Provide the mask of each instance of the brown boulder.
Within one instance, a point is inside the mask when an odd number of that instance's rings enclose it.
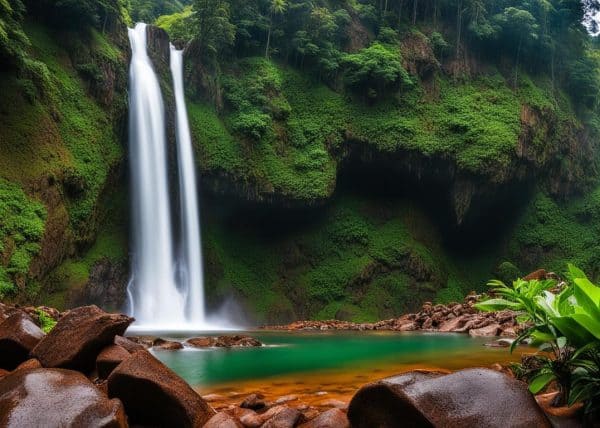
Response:
[[[331,409],[321,414],[312,420],[301,425],[299,428],[349,428],[350,426],[348,419],[345,413],[338,409]]]
[[[262,428],[291,428],[295,427],[299,420],[301,419],[302,415],[298,410],[288,407],[284,407],[279,410],[270,418],[262,425]]]
[[[466,427],[531,427],[550,428],[549,423],[525,384],[496,371],[485,369],[469,369],[446,375],[417,373],[410,373],[367,385],[359,390],[350,403],[348,414],[352,427],[356,428],[377,426],[381,428],[403,426],[468,428]]]
[[[101,379],[107,379],[110,374],[121,362],[130,357],[130,353],[125,349],[117,345],[110,345],[101,351],[96,360],[96,367],[98,375]]]
[[[30,352],[40,341],[44,336],[43,331],[35,324],[31,318],[22,312],[19,312],[12,315],[0,324],[0,368],[8,370],[13,370],[21,363],[28,359]]]
[[[10,372],[6,370],[0,368],[0,379],[1,379],[6,376],[10,374]]]
[[[94,306],[76,308],[63,315],[51,332],[33,349],[32,356],[38,358],[44,367],[53,367],[68,368],[86,372],[93,370],[97,356],[103,348],[113,343],[115,336],[123,334],[129,325],[133,322],[133,318],[120,314],[109,314]]]
[[[20,364],[15,370],[28,370],[33,369],[42,368],[42,366],[38,359],[30,359]]]
[[[539,280],[545,280],[548,278],[548,274],[546,270],[544,269],[539,269],[529,274],[524,277],[523,278],[524,281]]]
[[[215,338],[209,337],[197,337],[195,338],[191,338],[186,341],[187,345],[192,347],[199,348],[211,347],[215,346],[216,341]]]
[[[469,331],[470,336],[475,337],[489,337],[498,336],[501,331],[500,325],[496,323],[487,326],[476,329],[473,329]]]
[[[215,414],[206,424],[205,424],[203,428],[241,428],[244,426],[238,422],[235,418],[228,414],[223,412]]]
[[[16,371],[0,380],[0,427],[109,427],[114,428],[127,427],[126,417],[121,402],[117,400],[110,400],[104,395],[81,373],[62,369],[35,369]]]
[[[144,345],[140,344],[120,335],[116,335],[114,339],[114,344],[119,346],[131,353],[141,350],[143,350],[147,349]]]
[[[183,345],[179,342],[166,340],[161,338],[159,338],[154,341],[153,348],[154,350],[171,351],[183,349]]]
[[[255,394],[251,394],[243,400],[243,401],[240,405],[241,408],[256,410],[262,409],[262,408],[266,407],[266,403],[264,400],[262,395]]]
[[[108,378],[108,393],[110,397],[120,398],[124,405],[131,424],[157,426],[202,427],[216,413],[190,386],[172,371],[146,351],[139,351],[134,353],[117,367]]]

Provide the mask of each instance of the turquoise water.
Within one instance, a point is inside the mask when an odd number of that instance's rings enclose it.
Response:
[[[262,379],[280,376],[317,372],[356,372],[368,367],[370,369],[410,366],[420,365],[427,367],[454,369],[490,364],[507,360],[510,356],[507,349],[495,349],[484,346],[487,340],[471,338],[467,335],[451,334],[425,334],[344,332],[322,333],[253,332],[248,334],[261,340],[266,346],[260,348],[183,350],[179,351],[155,351],[155,355],[192,385],[210,386],[240,380]]]

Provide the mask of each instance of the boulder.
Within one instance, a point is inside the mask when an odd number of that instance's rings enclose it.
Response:
[[[195,338],[191,338],[186,341],[186,345],[190,346],[191,347],[200,348],[211,347],[215,346],[216,341],[215,338],[211,337],[197,337]]]
[[[130,423],[137,425],[190,427],[202,427],[208,420],[214,416],[215,412],[190,386],[172,371],[146,351],[137,351],[119,365],[111,374],[108,379],[108,393],[109,397],[119,398],[124,404]]]
[[[525,384],[496,371],[485,369],[469,369],[446,375],[434,373],[413,372],[367,385],[359,390],[351,401],[348,412],[348,417],[352,427],[356,428],[377,426],[382,428],[402,426],[413,427],[492,427],[532,427],[549,428],[550,424]]]
[[[42,368],[42,366],[38,359],[30,359],[20,364],[15,370],[28,370],[33,369]]]
[[[501,331],[500,325],[496,323],[487,326],[476,329],[473,329],[469,331],[470,336],[475,337],[491,337],[498,336]]]
[[[111,400],[104,395],[81,373],[62,369],[41,369],[18,370],[0,380],[0,427],[109,427],[113,428],[127,427],[126,416],[121,402],[115,399]]]
[[[262,395],[255,394],[251,394],[243,400],[243,401],[240,405],[241,409],[242,408],[254,410],[258,410],[266,407],[266,403],[264,400]]]
[[[10,374],[10,372],[6,370],[0,368],[0,379],[1,379],[6,376]]]
[[[295,427],[299,420],[301,419],[302,415],[298,410],[291,408],[287,407],[283,407],[278,411],[263,424],[261,428],[291,428]]]
[[[349,428],[350,426],[348,419],[345,413],[338,409],[331,409],[321,414],[312,420],[301,425],[299,428]]]
[[[154,341],[153,348],[154,350],[171,351],[183,349],[184,346],[179,342],[166,340],[161,338],[159,338]]]
[[[44,367],[51,367],[68,368],[85,372],[93,371],[98,354],[102,349],[113,343],[115,336],[123,334],[129,325],[133,322],[133,318],[120,314],[109,314],[94,306],[88,306],[74,309],[64,314],[53,329],[32,351],[32,356],[40,360]]]
[[[220,412],[213,416],[204,426],[204,428],[243,428],[243,425],[230,415],[224,412]]]
[[[8,370],[13,370],[20,364],[28,359],[30,352],[45,336],[42,330],[35,324],[31,318],[22,312],[18,312],[9,317],[0,324],[0,368]]]
[[[125,337],[118,335],[114,337],[114,344],[119,346],[131,353],[141,350],[143,350],[148,349],[143,345],[135,342]]]
[[[198,337],[189,339],[185,342],[189,346],[198,348],[213,347],[224,347],[228,348],[233,347],[259,347],[263,345],[261,342],[254,338],[248,336],[236,335],[230,336],[206,337]]]
[[[110,374],[121,362],[130,357],[130,353],[125,349],[117,345],[110,345],[101,351],[96,360],[96,367],[98,375],[101,379],[107,379]]]

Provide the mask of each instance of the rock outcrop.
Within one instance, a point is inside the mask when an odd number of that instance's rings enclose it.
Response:
[[[527,385],[496,371],[485,369],[469,369],[446,375],[435,373],[412,372],[365,386],[356,393],[349,406],[348,415],[352,427],[358,428],[376,426],[382,428],[402,426],[435,427],[499,427],[531,427],[550,428],[550,424],[543,412],[527,389]]]
[[[12,370],[20,364],[28,359],[29,353],[45,336],[43,332],[33,321],[29,316],[22,312],[18,312],[9,317],[0,324],[0,368],[8,370]]]
[[[172,371],[146,351],[137,351],[119,365],[108,378],[108,393],[109,397],[121,399],[124,405],[131,424],[155,426],[202,427],[215,413],[213,409],[184,381]]]
[[[95,306],[88,306],[71,310],[64,314],[54,328],[32,351],[32,356],[38,359],[44,367],[66,368],[88,372],[94,369],[97,356],[103,348],[112,344],[116,335],[122,335],[134,320],[126,315],[106,313]]]
[[[32,370],[18,370],[0,380],[0,426],[7,427],[100,427],[123,428],[128,426],[122,403],[115,399],[109,399],[103,394],[84,376],[80,373],[62,369],[34,369]]]
[[[101,379],[107,379],[110,374],[116,367],[130,356],[130,353],[123,347],[116,345],[110,345],[101,351],[96,360],[96,367],[98,375]]]

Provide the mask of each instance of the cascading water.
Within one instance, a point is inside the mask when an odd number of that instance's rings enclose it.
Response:
[[[163,102],[159,84],[146,49],[146,25],[140,23],[133,29],[128,29],[132,52],[130,71],[130,155],[132,190],[133,260],[131,281],[128,288],[131,312],[138,325],[176,326],[185,323],[185,296],[178,288],[175,281],[173,244],[171,226],[167,165],[166,136]]]
[[[176,130],[181,208],[181,241],[182,253],[179,265],[181,270],[181,280],[188,293],[186,312],[187,320],[196,325],[201,325],[205,323],[204,304],[204,285],[200,226],[194,158],[184,95],[183,72],[183,51],[178,50],[171,46],[170,57],[170,64],[173,81],[176,104]]]

